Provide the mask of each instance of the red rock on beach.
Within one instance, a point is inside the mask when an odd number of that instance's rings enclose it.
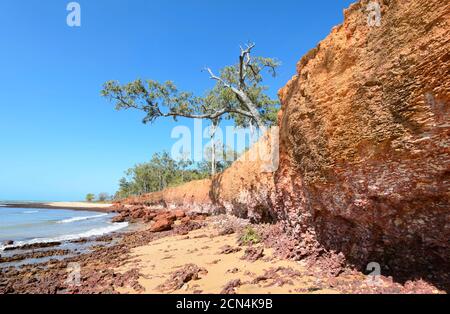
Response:
[[[185,210],[176,210],[174,213],[177,219],[184,218],[186,215],[187,214],[183,211]]]
[[[125,216],[119,215],[115,217],[112,220],[113,223],[117,223],[124,222],[125,220]]]
[[[166,218],[163,218],[158,220],[151,226],[150,231],[153,232],[158,232],[167,231],[172,229],[172,222]]]

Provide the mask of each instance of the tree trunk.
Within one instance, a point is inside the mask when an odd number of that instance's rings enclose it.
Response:
[[[244,91],[239,90],[235,88],[232,88],[233,92],[237,95],[239,100],[246,106],[255,120],[257,124],[259,129],[265,134],[266,128],[256,107],[251,100]]]
[[[217,130],[218,124],[219,123],[215,120],[213,120],[211,128],[210,137],[211,135],[211,176],[214,176],[216,173],[216,154],[215,135]]]
[[[250,118],[249,124],[250,130],[250,141],[249,145],[250,147],[256,142],[254,136],[254,130],[255,132],[253,122]]]
[[[211,174],[213,177],[216,173],[216,166],[215,153],[215,149],[214,138],[213,140],[212,152],[211,161]]]
[[[278,133],[276,137],[270,137],[269,133],[266,126],[263,122],[257,108],[250,99],[244,91],[233,89],[235,93],[238,97],[240,101],[244,103],[254,118],[257,124],[262,136],[266,136],[272,139],[269,144],[271,147],[261,146],[260,145],[259,156],[265,163],[262,167],[263,172],[273,172],[278,169],[279,161],[279,142]]]

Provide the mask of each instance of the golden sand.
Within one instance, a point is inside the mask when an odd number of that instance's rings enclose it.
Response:
[[[44,205],[56,207],[75,208],[85,208],[89,209],[90,208],[107,208],[112,206],[112,204],[95,203],[79,202],[50,202],[52,203],[47,203]]]
[[[254,284],[250,283],[258,276],[264,274],[265,270],[281,266],[290,268],[301,273],[306,273],[305,266],[293,261],[276,259],[272,256],[273,251],[269,249],[264,249],[265,258],[252,262],[240,259],[244,254],[245,247],[239,252],[226,255],[219,253],[221,248],[227,245],[237,248],[236,235],[212,236],[218,232],[210,227],[194,231],[187,236],[170,236],[150,243],[150,244],[133,249],[129,261],[116,271],[124,272],[137,267],[141,275],[139,282],[145,289],[145,293],[153,294],[163,293],[156,288],[168,279],[172,273],[186,265],[191,263],[204,268],[209,272],[205,275],[201,275],[199,280],[189,282],[180,290],[169,292],[179,294],[188,294],[198,291],[215,294],[220,293],[225,285],[232,280],[240,279],[243,284],[235,289],[237,293],[262,294],[296,293],[296,289],[300,288],[318,293],[337,293],[337,291],[316,289],[316,278],[306,275],[295,278],[287,278],[293,280],[293,285],[287,284],[280,286],[273,285],[273,280],[262,281]],[[117,289],[122,293],[136,293],[130,288]],[[236,268],[235,273],[230,272]],[[272,257],[269,261],[266,257]]]

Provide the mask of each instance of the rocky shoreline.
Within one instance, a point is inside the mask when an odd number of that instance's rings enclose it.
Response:
[[[79,211],[90,212],[105,213],[105,214],[114,212],[110,204],[102,204],[88,203],[84,204],[79,202],[64,202],[47,203],[25,202],[5,202],[0,204],[0,214],[2,208],[11,208],[34,209],[41,209],[64,210]],[[3,251],[5,252],[19,250],[30,250],[61,245],[61,242],[40,243],[36,243],[24,245],[16,245],[15,241],[11,240],[7,240],[0,242],[0,245],[6,246]],[[76,243],[79,240],[73,240],[68,242]],[[24,260],[22,259],[18,259],[15,256],[15,260]],[[30,258],[37,258],[31,255],[30,255]],[[88,241],[85,239],[81,239],[81,241]],[[2,258],[0,254],[0,259]]]
[[[120,266],[121,262],[125,260],[131,248],[148,243],[159,238],[175,234],[186,234],[191,230],[201,227],[201,222],[206,218],[202,215],[188,216],[179,212],[177,216],[167,212],[164,212],[154,216],[158,219],[149,230],[132,231],[127,233],[117,233],[89,239],[81,239],[69,242],[74,243],[86,242],[101,244],[92,246],[89,253],[83,253],[60,260],[54,257],[67,254],[68,250],[56,249],[62,243],[42,243],[14,249],[32,249],[30,253],[4,257],[0,256],[0,293],[114,293],[114,285],[122,286],[127,283],[135,286],[134,281],[137,274],[133,271],[123,274],[116,274],[111,268]],[[68,267],[76,262],[80,267],[82,274],[80,286],[67,284]],[[26,258],[52,257],[48,262],[18,266],[1,267],[3,263],[20,261]],[[51,248],[47,251],[38,251],[43,248]],[[164,224],[170,221],[170,225]],[[177,226],[171,226],[176,222]]]
[[[36,251],[34,257],[49,255],[50,259],[46,263],[25,265],[18,267],[0,268],[0,293],[70,293],[109,293],[142,293],[149,292],[141,281],[148,277],[142,273],[145,269],[138,265],[140,260],[133,257],[132,251],[137,248],[150,245],[162,239],[171,243],[177,243],[181,239],[194,241],[199,247],[190,250],[197,253],[203,240],[218,241],[225,238],[233,241],[216,252],[204,244],[201,248],[206,254],[224,256],[241,255],[242,263],[264,263],[266,267],[263,274],[245,273],[251,280],[241,278],[228,282],[218,293],[235,293],[241,286],[248,285],[263,289],[275,286],[289,287],[290,293],[313,293],[320,291],[331,293],[443,293],[444,291],[421,279],[400,283],[396,282],[390,277],[380,276],[380,285],[371,286],[366,284],[366,276],[347,265],[340,255],[330,252],[314,258],[310,257],[301,261],[304,272],[276,265],[284,261],[293,260],[284,234],[277,225],[251,225],[249,221],[226,215],[214,216],[185,212],[181,210],[172,211],[156,210],[143,206],[130,206],[113,209],[118,212],[115,221],[126,221],[143,224],[140,230],[120,234],[116,233],[94,239],[81,239],[77,242],[96,241],[99,245],[94,245],[88,253],[81,253],[61,260],[51,257],[66,252],[53,246],[47,247],[48,251]],[[161,285],[159,292],[181,293],[187,287],[203,276],[223,258],[220,258],[205,269],[196,265],[186,265],[177,269]],[[255,229],[261,237],[261,244],[256,246],[243,240],[242,233],[250,226]],[[67,281],[74,263],[80,267],[79,285]],[[309,277],[316,278],[312,286],[298,286],[291,277],[299,279]],[[238,273],[238,269],[229,264],[229,273]],[[156,270],[159,278],[163,275],[164,269]],[[274,256],[267,255],[267,249],[274,250]],[[190,293],[203,293],[199,288]],[[43,249],[37,246],[31,249]],[[182,259],[188,259],[183,254]]]

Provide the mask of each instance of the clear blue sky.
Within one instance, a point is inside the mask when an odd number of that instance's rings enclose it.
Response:
[[[255,54],[278,58],[283,64],[276,79],[268,81],[273,96],[295,73],[295,65],[302,56],[328,34],[332,27],[342,22],[344,8],[354,1],[257,0],[81,0],[81,28],[71,28],[66,25],[66,5],[71,1],[59,0],[2,0],[0,8],[0,200],[80,200],[87,193],[114,192],[124,171],[137,163],[147,161],[155,151],[169,150],[175,141],[170,135],[175,122],[168,120],[160,121],[153,125],[141,125],[142,114],[135,112],[117,112],[99,93],[104,82],[111,79],[127,82],[139,77],[163,81],[172,80],[182,89],[201,94],[213,84],[201,70],[206,65],[216,69],[235,62],[240,45],[250,40],[257,43]],[[192,126],[192,121],[181,121],[187,125]]]

